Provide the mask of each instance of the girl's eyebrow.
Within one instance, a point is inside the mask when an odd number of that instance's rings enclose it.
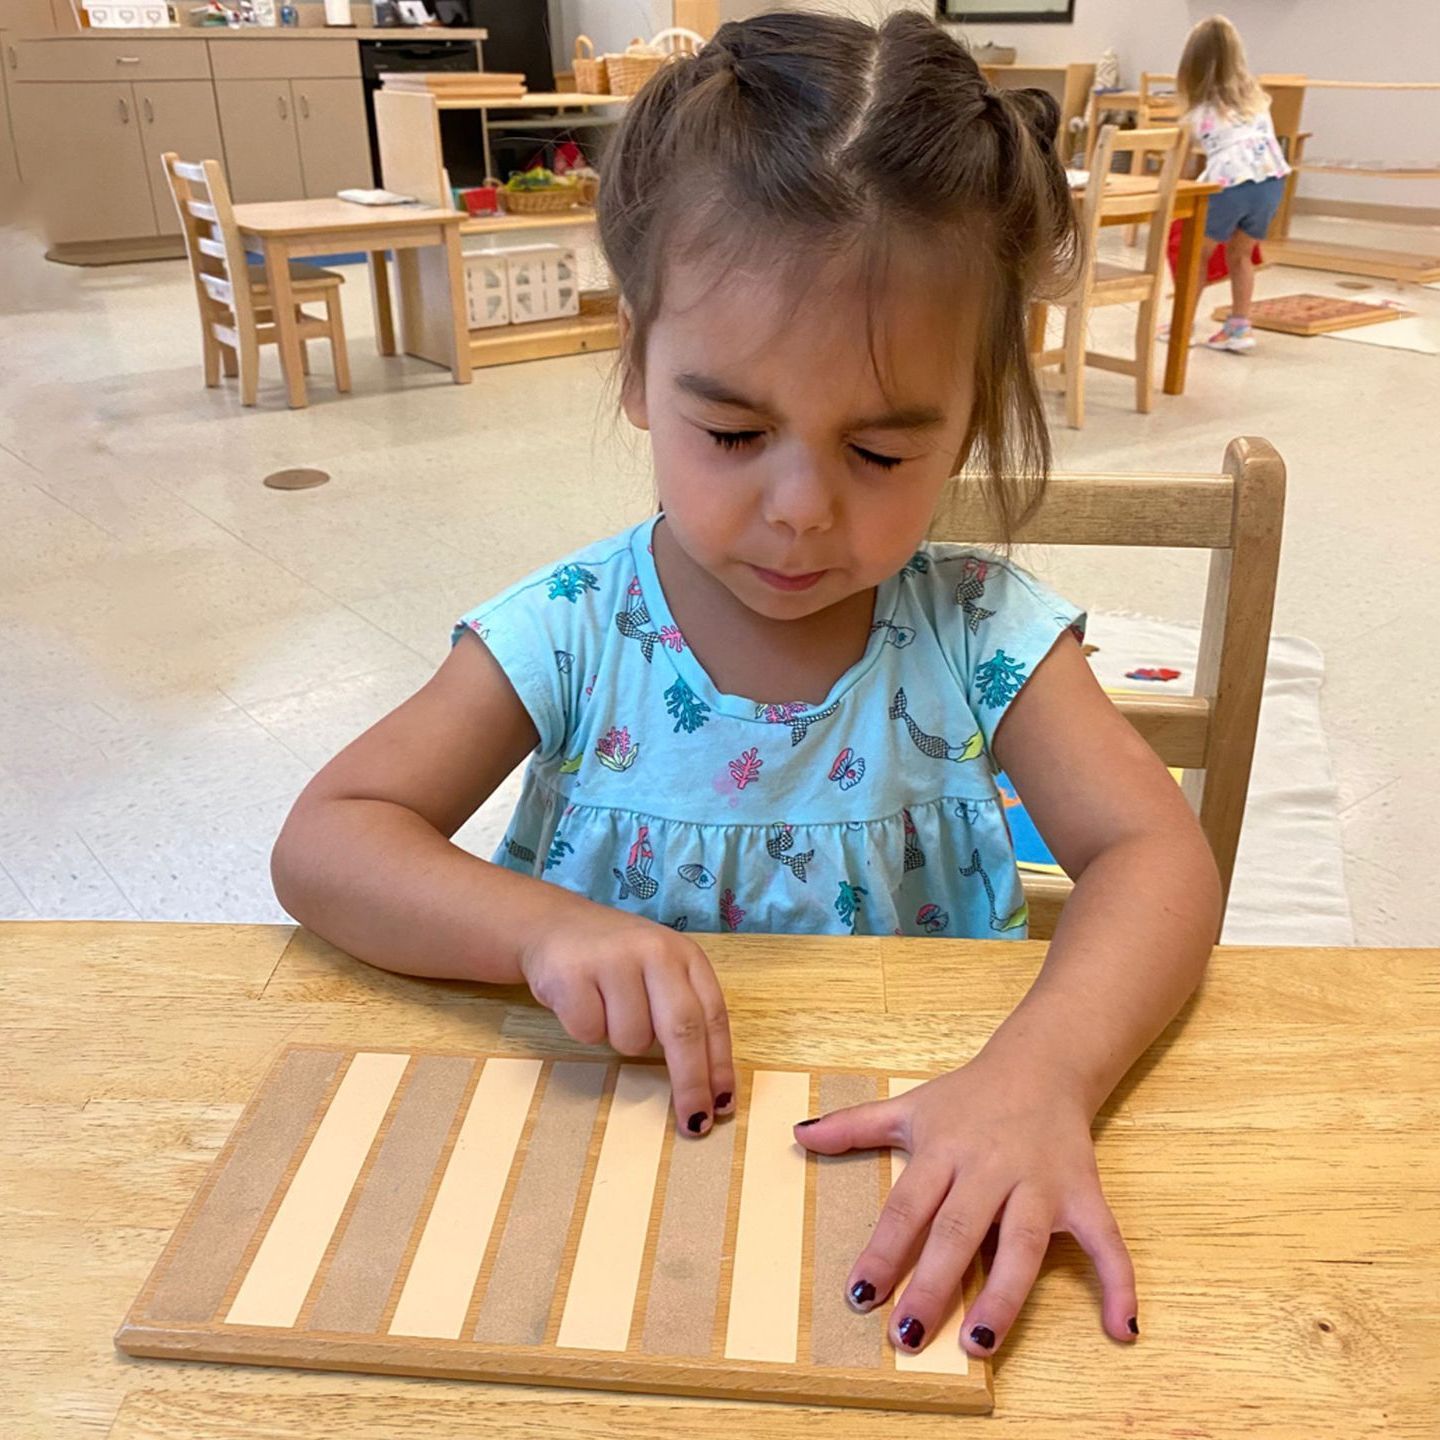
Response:
[[[767,406],[740,394],[720,380],[694,372],[679,372],[675,377],[675,384],[680,389],[703,400],[723,406],[745,410],[758,415],[774,418]],[[944,424],[945,416],[939,409],[929,406],[912,406],[898,408],[882,414],[856,418],[845,427],[850,430],[920,430],[934,428]]]

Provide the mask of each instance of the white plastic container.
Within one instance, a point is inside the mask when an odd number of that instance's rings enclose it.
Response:
[[[508,262],[502,253],[491,251],[478,251],[464,254],[465,294],[469,329],[474,330],[506,325],[511,322],[508,292]]]
[[[552,243],[512,248],[503,252],[508,260],[508,284],[510,323],[515,324],[579,314],[580,289],[575,251]]]
[[[111,28],[131,29],[172,28],[176,23],[165,0],[85,0],[84,8],[89,18],[91,27],[96,29]]]

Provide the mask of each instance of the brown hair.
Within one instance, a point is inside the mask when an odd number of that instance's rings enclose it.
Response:
[[[1183,109],[1188,112],[1206,102],[1223,113],[1241,120],[1248,119],[1269,106],[1269,98],[1249,71],[1242,41],[1232,22],[1224,15],[1214,15],[1196,24],[1190,32],[1177,69],[1176,88]]]
[[[1044,91],[992,91],[965,47],[915,11],[895,14],[877,28],[840,16],[779,12],[723,25],[697,55],[677,59],[658,71],[632,103],[604,159],[598,205],[601,242],[629,313],[630,329],[620,365],[627,384],[642,373],[646,336],[659,311],[668,256],[760,249],[786,257],[797,282],[829,255],[862,253],[867,287],[880,282],[889,245],[919,238],[937,249],[936,277],[983,276],[984,311],[973,414],[956,469],[969,463],[1008,529],[1019,523],[1042,492],[1050,461],[1050,439],[1026,344],[1026,302],[1063,286],[1075,261],[1076,229],[1065,176],[1052,148],[1060,112]],[[1001,477],[1022,480],[1019,501]]]

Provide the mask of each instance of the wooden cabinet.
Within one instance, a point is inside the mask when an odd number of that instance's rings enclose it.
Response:
[[[300,156],[306,196],[318,198],[332,196],[342,188],[369,188],[374,183],[361,81],[350,79],[292,79],[291,88],[298,128]]]
[[[298,199],[306,196],[290,83],[287,79],[218,80],[215,85],[231,198],[236,203]]]
[[[69,243],[156,235],[156,222],[133,90],[129,83],[73,82],[12,86],[12,115],[26,179],[35,187],[52,243]]]
[[[148,173],[157,235],[180,235],[181,227],[161,158],[169,150],[190,161],[222,157],[222,144],[214,91],[209,80],[159,81],[134,84],[133,91],[139,118],[141,143]]]
[[[0,31],[0,220],[8,214],[19,186],[20,174],[17,152],[14,141],[9,98],[9,73],[16,57],[12,39],[6,31]]]

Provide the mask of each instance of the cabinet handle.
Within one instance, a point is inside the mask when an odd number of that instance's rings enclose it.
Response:
[[[143,101],[143,106],[144,116],[147,123],[153,124],[155,119],[153,106],[150,98],[147,96]]]
[[[13,46],[7,46],[6,49],[9,67],[13,71],[18,68],[18,57],[17,52]]]
[[[120,118],[123,124],[128,125],[130,122],[129,108],[127,103],[123,98],[118,101],[119,107]]]
[[[289,117],[288,107],[284,95],[277,96],[279,116],[283,120],[287,120]]]
[[[135,57],[121,56],[116,59],[116,64],[127,65],[134,65],[140,63],[140,57]]]
[[[302,118],[308,120],[310,115],[308,100],[307,95],[301,94],[300,99],[300,107]]]

